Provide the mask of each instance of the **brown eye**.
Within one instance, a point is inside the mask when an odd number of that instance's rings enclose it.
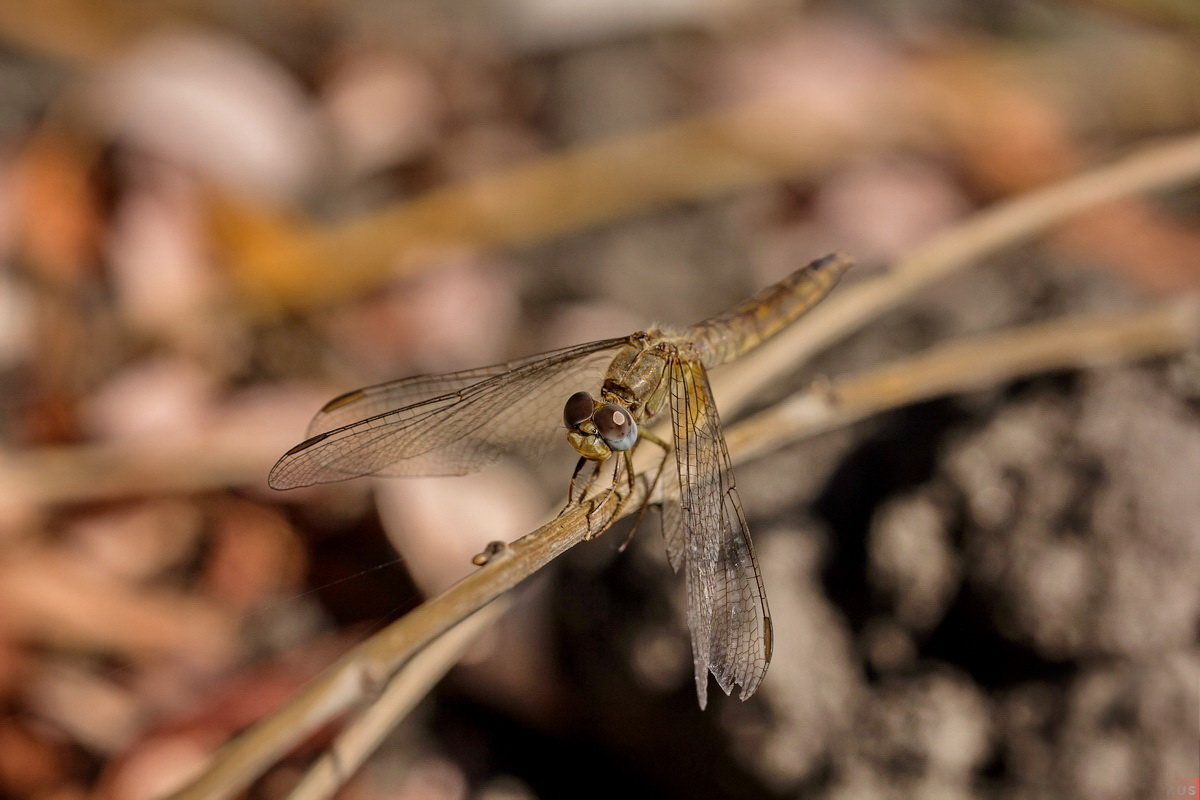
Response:
[[[629,411],[617,405],[609,403],[602,406],[596,410],[593,419],[598,432],[612,450],[628,450],[637,442],[638,432],[637,426]]]
[[[589,393],[580,391],[569,397],[564,407],[564,423],[569,428],[575,428],[592,417],[594,406],[593,398]]]

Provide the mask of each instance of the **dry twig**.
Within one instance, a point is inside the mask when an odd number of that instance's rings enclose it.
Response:
[[[1135,359],[1182,351],[1195,345],[1200,331],[1200,311],[1194,299],[1128,315],[1095,317],[1035,325],[1016,331],[945,346],[916,358],[833,383],[818,396],[808,391],[728,430],[727,439],[735,463],[787,445],[799,439],[922,398],[964,390],[1043,370]],[[603,531],[614,519],[640,507],[644,480],[631,498],[619,498],[609,489],[594,498],[595,508],[580,506],[512,543],[493,560],[437,598],[432,599],[343,657],[289,704],[220,750],[208,770],[192,785],[173,796],[173,800],[196,800],[228,797],[239,790],[313,728],[363,699],[364,692],[378,686],[419,650],[573,546]]]
[[[320,800],[331,797],[371,754],[398,723],[460,659],[471,644],[506,612],[510,604],[508,597],[503,597],[475,612],[413,656],[386,684],[377,696],[367,698],[369,705],[340,732],[332,746],[312,764],[301,781],[288,795],[288,800]],[[504,555],[501,550],[494,558]]]
[[[933,397],[992,386],[1026,375],[1179,353],[1200,345],[1200,298],[1191,297],[1136,313],[1089,316],[1030,325],[1014,330],[953,342],[907,359],[802,392],[731,428],[726,437],[736,461],[748,460],[817,434],[854,423],[865,417]],[[392,727],[451,665],[450,654],[460,652],[472,638],[484,630],[483,613],[490,610],[489,620],[500,617],[499,603],[492,603],[435,641],[402,666],[373,707],[363,714],[362,722],[342,732],[329,752],[315,763],[288,800],[318,800],[332,796],[342,781],[358,767]],[[426,657],[439,660],[434,668],[426,668]]]
[[[937,235],[899,261],[883,275],[843,287],[808,314],[805,319],[726,368],[726,380],[714,388],[718,405],[727,414],[742,407],[763,386],[793,371],[817,353],[941,279],[967,267],[1000,248],[1030,238],[1080,211],[1118,198],[1190,183],[1200,174],[1200,135],[1192,134],[1143,149],[1116,162],[1014,198],[979,213]]]
[[[1074,369],[1180,353],[1200,345],[1200,298],[1193,296],[1134,313],[1086,316],[1024,326],[1017,329],[955,341],[909,358],[855,375],[845,376],[795,395],[733,427],[725,439],[738,458],[755,458],[777,448],[775,437],[790,442],[843,426],[884,411],[939,396],[999,385],[1014,378],[1055,370]]]
[[[175,800],[232,797],[316,727],[363,700],[365,693],[377,691],[408,659],[425,646],[577,544],[600,533],[631,506],[635,508],[642,498],[640,482],[636,493],[622,501],[612,489],[605,489],[588,503],[575,506],[547,524],[509,544],[482,567],[347,653],[308,685],[295,699],[220,749],[205,772],[191,785],[171,796]]]
[[[462,252],[536,242],[667,204],[710,197],[742,187],[813,172],[859,146],[867,135],[875,146],[895,128],[879,125],[860,132],[837,120],[809,114],[795,99],[782,95],[699,115],[646,132],[580,147],[429,192],[420,198],[333,226],[317,226],[300,220],[274,217],[226,198],[213,205],[217,234],[235,254],[240,268],[233,273],[256,307],[304,307],[331,302]]]

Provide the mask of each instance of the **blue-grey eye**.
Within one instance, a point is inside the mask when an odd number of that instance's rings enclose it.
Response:
[[[570,396],[564,405],[564,422],[567,428],[575,428],[592,417],[595,406],[592,396],[586,392],[580,391]]]
[[[638,436],[637,426],[628,410],[609,402],[596,410],[592,418],[599,434],[612,450],[629,450],[636,443]]]

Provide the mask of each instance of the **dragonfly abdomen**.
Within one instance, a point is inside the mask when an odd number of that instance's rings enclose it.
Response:
[[[684,334],[706,367],[713,367],[735,359],[776,334],[818,303],[830,292],[853,262],[842,254],[830,254],[814,261],[728,310],[691,326]]]

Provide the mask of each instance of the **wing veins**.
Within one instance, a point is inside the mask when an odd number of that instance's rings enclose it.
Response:
[[[670,391],[685,538],[684,555],[687,566],[688,599],[697,692],[703,707],[707,696],[707,674],[711,671],[726,694],[740,684],[742,700],[754,693],[767,669],[771,648],[771,623],[761,575],[753,550],[711,392],[702,364],[677,358],[672,362]]]
[[[489,411],[510,402],[516,412],[534,406],[545,406],[560,399],[539,396],[531,384],[544,382],[543,390],[600,367],[596,357],[630,342],[630,336],[593,342],[533,356],[509,364],[520,364],[515,370],[501,371],[460,389],[372,415],[316,435],[311,445],[290,451],[273,467],[270,482],[275,487],[290,487],[375,473],[384,474],[409,462],[414,470],[397,474],[461,474],[477,469],[497,458],[506,445],[526,450],[546,439],[556,427],[547,421],[517,419],[511,431],[484,428]],[[416,461],[439,454],[449,463],[422,470]],[[446,375],[448,381],[461,380],[461,375],[500,369],[508,364]],[[421,379],[424,384],[435,383],[436,375]],[[408,385],[402,381],[380,386]],[[313,422],[322,419],[322,411]]]

